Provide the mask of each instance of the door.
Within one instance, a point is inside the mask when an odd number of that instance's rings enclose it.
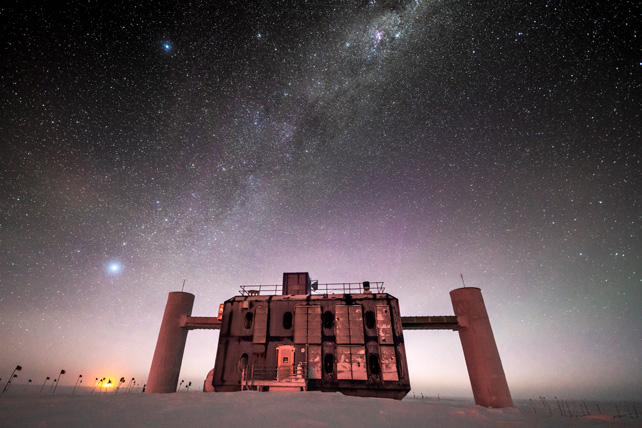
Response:
[[[294,357],[295,349],[293,345],[282,345],[277,348],[277,380],[281,381],[286,379],[293,373],[294,361]]]

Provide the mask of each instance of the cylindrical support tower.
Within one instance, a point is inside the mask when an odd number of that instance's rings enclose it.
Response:
[[[513,403],[486,309],[480,289],[467,287],[453,290],[450,293],[452,304],[460,326],[459,333],[473,393],[476,405],[497,408],[513,407]]]
[[[176,392],[188,330],[180,326],[182,315],[191,316],[195,297],[192,293],[180,292],[170,292],[163,317],[145,392],[150,393],[171,393]]]

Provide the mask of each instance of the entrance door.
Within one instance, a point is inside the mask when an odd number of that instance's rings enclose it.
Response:
[[[295,349],[293,345],[282,345],[277,348],[277,359],[278,363],[277,372],[277,380],[281,381],[286,379],[293,373],[294,361]]]

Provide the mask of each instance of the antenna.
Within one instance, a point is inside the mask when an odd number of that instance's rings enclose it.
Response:
[[[181,292],[183,292],[185,283],[186,280],[184,279]]]
[[[460,275],[463,285],[464,288],[466,288],[466,286],[464,280],[463,274],[460,273]]]

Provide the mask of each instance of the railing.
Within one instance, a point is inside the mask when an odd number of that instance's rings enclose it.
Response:
[[[242,379],[246,382],[249,380],[277,380],[277,366],[259,366],[255,365],[247,368]]]
[[[370,292],[379,293],[385,293],[385,288],[382,282],[373,282],[365,283],[362,282],[358,283],[340,283],[312,284],[312,294],[362,294]],[[240,294],[243,296],[266,295],[282,295],[283,285],[240,285]]]
[[[272,366],[264,365],[254,365],[246,367],[242,373],[241,390],[253,390],[258,387],[271,385],[290,384],[300,384],[305,387],[307,383],[307,365],[304,363],[300,363],[292,366],[290,365]]]
[[[383,286],[383,282],[369,282],[367,283],[339,283],[317,284],[317,290],[312,292],[315,294],[332,294],[339,292],[341,292],[336,294],[362,294],[366,292],[370,292],[381,293],[385,292],[385,287]]]
[[[296,365],[283,365],[279,366],[259,365],[248,366],[245,371],[245,379],[264,380],[270,380],[287,381],[291,379],[305,379],[307,376],[307,365],[304,363],[300,363]]]
[[[282,294],[282,285],[240,285],[240,293],[242,296],[263,295],[278,295]]]

